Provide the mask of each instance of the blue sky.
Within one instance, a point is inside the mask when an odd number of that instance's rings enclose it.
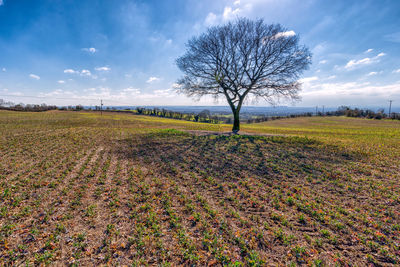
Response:
[[[302,101],[295,106],[309,106],[322,105],[334,107],[341,105],[386,107],[390,98],[400,105],[400,0],[363,1],[339,0],[332,1],[318,0],[233,0],[229,1],[201,0],[118,1],[100,0],[81,1],[75,0],[0,0],[0,98],[25,103],[44,103],[62,105],[76,104],[95,105],[102,98],[106,105],[225,105],[225,100],[216,103],[211,99],[205,98],[198,102],[174,92],[174,83],[182,75],[174,63],[176,58],[184,53],[186,41],[194,35],[200,34],[209,26],[225,23],[238,17],[264,18],[267,23],[280,23],[300,36],[300,41],[311,49],[313,56],[313,65],[303,75]],[[261,101],[250,105],[267,105]]]

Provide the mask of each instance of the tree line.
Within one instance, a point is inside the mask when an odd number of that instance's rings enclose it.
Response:
[[[212,115],[210,111],[208,110],[204,110],[198,114],[194,113],[184,113],[163,109],[155,108],[151,109],[139,107],[135,108],[132,113],[139,115],[146,115],[159,117],[164,118],[169,118],[189,121],[207,123],[211,123],[215,124],[222,123],[224,122],[221,117],[220,117],[216,115]]]
[[[400,120],[400,113],[391,112],[391,114],[385,113],[383,109],[376,111],[369,109],[352,108],[347,106],[340,106],[336,111],[320,112],[314,113],[308,112],[304,113],[292,114],[281,116],[255,115],[251,116],[244,121],[247,123],[258,123],[277,119],[303,117],[320,116],[341,116],[372,119],[389,119]],[[107,107],[104,111],[124,112],[128,112],[132,114],[152,116],[197,122],[217,124],[222,123],[229,124],[233,124],[233,118],[230,116],[225,116],[213,114],[208,110],[204,110],[199,113],[183,113],[166,109],[138,107],[134,109],[117,110],[116,108]],[[85,107],[81,105],[71,106],[61,106],[42,104],[26,104],[20,103],[18,104],[0,99],[0,109],[5,110],[37,112],[56,110],[74,111],[89,110],[100,111],[101,107],[97,106],[85,109]]]
[[[38,112],[60,109],[57,106],[53,105],[48,105],[44,103],[39,105],[40,104],[24,104],[22,103],[16,104],[10,101],[6,101],[2,99],[0,99],[0,109],[3,110],[21,111]]]

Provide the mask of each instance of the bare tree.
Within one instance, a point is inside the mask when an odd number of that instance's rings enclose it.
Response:
[[[298,81],[300,75],[311,63],[311,54],[306,46],[299,46],[299,38],[293,31],[289,31],[278,24],[267,25],[262,19],[254,21],[245,18],[241,18],[222,26],[209,27],[206,32],[198,37],[193,37],[187,44],[187,50],[185,54],[176,60],[177,65],[185,76],[178,81],[178,91],[192,97],[200,98],[206,95],[211,95],[217,98],[222,95],[226,97],[227,101],[233,112],[234,120],[232,132],[237,133],[240,128],[240,110],[247,95],[254,100],[261,98],[272,104],[276,103],[281,97],[295,100],[299,99],[298,93],[302,86]]]

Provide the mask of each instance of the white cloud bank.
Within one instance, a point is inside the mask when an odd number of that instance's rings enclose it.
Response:
[[[382,103],[386,103],[386,99],[396,98],[400,98],[400,81],[395,82],[395,83],[383,85],[377,84],[373,84],[369,82],[338,82],[314,83],[305,85],[301,94],[303,100],[301,104],[305,106],[310,105],[315,105],[315,103],[321,103],[327,105],[350,105],[354,106],[373,105],[378,105]]]
[[[152,92],[141,91],[139,88],[129,87],[118,90],[113,90],[107,87],[97,87],[87,88],[81,91],[75,90],[67,90],[57,89],[46,93],[42,92],[38,96],[45,98],[47,102],[52,104],[67,105],[69,103],[73,105],[79,104],[88,105],[98,105],[100,99],[103,99],[105,105],[111,106],[126,105],[165,105],[165,99],[170,99],[169,104],[184,104],[188,102],[188,100],[185,96],[181,96],[176,93],[173,84],[169,88],[156,90]],[[63,100],[58,100],[58,98],[63,98]]]

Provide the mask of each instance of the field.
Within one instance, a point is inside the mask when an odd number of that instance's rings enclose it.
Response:
[[[78,266],[117,265],[144,266],[209,265],[250,266],[281,265],[338,266],[371,264],[388,266],[400,264],[400,122],[334,117],[284,119],[257,124],[241,125],[246,135],[234,136],[210,133],[228,131],[231,126],[206,124],[125,114],[53,111],[40,113],[27,113],[0,111],[0,265],[67,265]]]

